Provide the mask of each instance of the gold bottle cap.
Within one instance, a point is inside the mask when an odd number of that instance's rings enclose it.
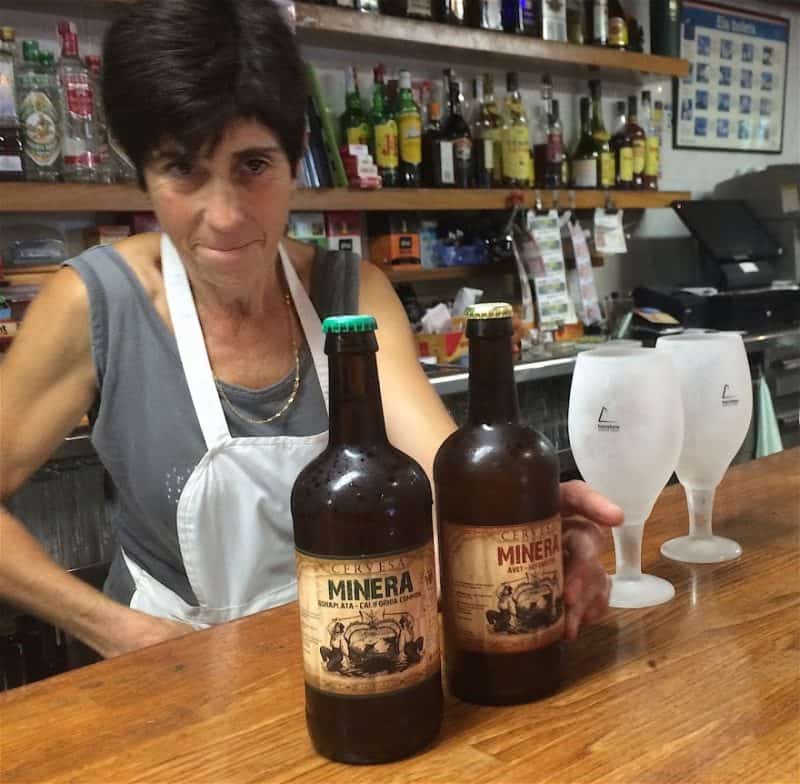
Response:
[[[7,42],[15,42],[16,31],[14,27],[5,26],[0,29],[0,34],[2,34],[2,39]]]
[[[513,313],[511,305],[507,303],[495,302],[497,303],[482,303],[470,306],[465,310],[465,318],[470,319],[483,320],[490,319],[511,318]]]

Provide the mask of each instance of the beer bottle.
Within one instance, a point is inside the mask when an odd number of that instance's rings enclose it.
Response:
[[[434,470],[439,534],[446,679],[451,695],[479,704],[508,704],[530,701],[554,691],[559,684],[564,623],[562,542],[559,509],[559,468],[554,449],[546,438],[521,423],[513,370],[511,346],[512,312],[509,304],[491,303],[476,305],[466,311],[470,361],[468,421],[445,441],[436,456]]]
[[[323,322],[330,373],[330,422],[328,447],[301,471],[292,490],[291,505],[294,524],[308,732],[317,751],[328,758],[349,763],[381,763],[411,755],[432,741],[441,723],[442,699],[433,536],[431,487],[421,466],[388,442],[384,423],[375,354],[377,350],[375,318],[363,315],[331,317]]]

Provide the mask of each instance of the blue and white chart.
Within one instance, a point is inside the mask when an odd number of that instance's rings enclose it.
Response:
[[[681,13],[681,56],[690,62],[690,73],[676,82],[675,147],[681,147],[773,153],[781,153],[789,38],[789,21],[783,18],[711,3],[684,0]]]

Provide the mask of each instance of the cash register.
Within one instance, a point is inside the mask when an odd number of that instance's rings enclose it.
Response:
[[[673,317],[681,326],[743,331],[783,329],[800,323],[800,288],[795,280],[777,281],[776,264],[781,260],[783,249],[743,200],[716,200],[674,201],[672,207],[698,243],[702,258],[702,285],[689,287],[661,286],[638,287],[633,293],[635,308],[643,310],[656,310]]]

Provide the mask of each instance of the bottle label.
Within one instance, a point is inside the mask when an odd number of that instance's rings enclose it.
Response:
[[[21,173],[23,169],[21,157],[17,155],[6,155],[0,154],[0,172],[11,173]]]
[[[348,145],[369,145],[369,131],[368,127],[365,123],[360,125],[347,128],[346,134]]]
[[[615,184],[615,161],[612,152],[600,152],[600,185],[604,188],[612,188]]]
[[[633,181],[634,164],[634,155],[632,147],[625,146],[619,149],[619,177],[621,182],[630,183]]]
[[[546,647],[562,638],[564,629],[563,566],[560,516],[520,525],[498,526],[470,526],[447,522],[443,525],[445,564],[443,598],[445,605],[445,621],[459,646],[476,652],[497,653],[518,653]]]
[[[403,162],[414,165],[420,165],[422,160],[422,153],[421,140],[422,134],[420,114],[410,113],[399,117],[400,157]]]
[[[656,136],[649,136],[646,141],[646,151],[645,174],[650,177],[657,177],[659,173],[660,163],[660,149],[659,138]]]
[[[482,144],[483,164],[484,171],[494,171],[494,140],[485,137],[480,143]]]
[[[379,168],[393,169],[397,168],[399,164],[398,155],[398,131],[396,122],[393,119],[388,122],[375,126],[375,141],[376,163]]]
[[[594,41],[604,44],[608,41],[608,16],[606,3],[602,3],[595,0],[593,11],[593,21]]]
[[[608,23],[608,42],[610,46],[625,47],[628,45],[628,32],[626,20],[621,17],[610,17]]]
[[[560,165],[563,157],[563,140],[561,135],[556,133],[548,134],[547,138],[546,163]]]
[[[92,119],[93,94],[86,75],[76,73],[65,75],[64,80],[64,91],[66,98],[66,103],[68,112],[75,117],[85,119]]]
[[[571,164],[572,170],[573,183],[574,187],[583,188],[597,188],[597,161],[593,158],[591,159],[573,159]]]
[[[633,142],[633,167],[634,175],[639,175],[643,174],[645,168],[646,154],[646,144],[645,139],[635,139]]]
[[[14,70],[13,61],[9,58],[8,60],[0,59],[0,118],[16,118],[17,114],[16,110],[15,89]]]
[[[472,141],[470,137],[465,136],[455,139],[453,142],[454,155],[457,167],[469,166],[472,156]]]
[[[61,151],[61,140],[59,136],[57,111],[51,100],[45,93],[37,91],[31,91],[23,99],[20,108],[20,116],[24,137],[24,146],[26,157],[38,167],[50,167],[57,161]]]
[[[411,687],[433,675],[440,669],[439,655],[437,597],[433,542],[421,548],[397,554],[363,558],[329,558],[296,551],[299,602],[305,679],[310,686],[327,693],[351,696],[370,696]]]
[[[438,184],[443,185],[455,185],[454,151],[452,142],[439,141],[439,171]]]
[[[407,15],[420,18],[428,19],[432,19],[432,9],[430,0],[408,0],[407,5]]]
[[[532,167],[531,160],[529,131],[527,126],[511,126],[503,131],[502,157],[504,178],[523,182],[529,179]]]

